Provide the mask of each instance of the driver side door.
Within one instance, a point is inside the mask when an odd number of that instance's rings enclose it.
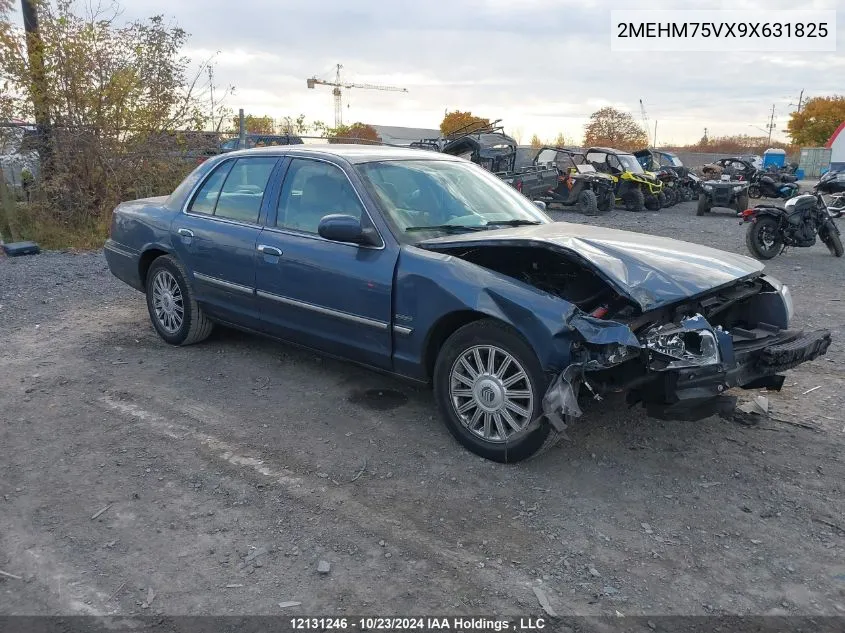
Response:
[[[256,262],[256,294],[265,330],[276,335],[334,355],[375,366],[390,369],[392,362],[392,294],[394,269],[398,259],[398,246],[379,235],[379,244],[370,246],[328,240],[318,234],[318,224],[325,215],[339,213],[359,218],[363,226],[376,229],[361,197],[343,168],[323,159],[294,157],[288,166],[278,199],[269,214],[267,224],[258,239],[258,256]]]

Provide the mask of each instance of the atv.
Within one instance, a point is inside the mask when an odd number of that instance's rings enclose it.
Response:
[[[749,204],[749,182],[744,180],[731,180],[730,174],[722,174],[719,180],[713,179],[704,181],[701,185],[696,212],[696,216],[702,216],[710,212],[713,206],[732,208],[739,214],[746,210]]]
[[[616,200],[625,205],[627,210],[637,212],[641,211],[645,208],[655,211],[660,209],[665,203],[665,196],[662,191],[663,187],[660,181],[656,178],[646,173],[634,155],[630,153],[610,148],[595,147],[585,150],[586,160],[599,172],[609,174],[614,181]]]
[[[546,146],[541,148],[534,160],[534,166],[553,165],[559,173],[557,186],[548,192],[545,198],[549,204],[559,204],[565,206],[577,206],[578,210],[585,215],[591,216],[610,211],[615,206],[614,181],[611,175],[597,172],[594,166],[587,161],[584,154],[563,148]]]

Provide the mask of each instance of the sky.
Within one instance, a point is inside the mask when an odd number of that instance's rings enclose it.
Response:
[[[306,88],[306,77],[334,78],[334,65],[341,62],[343,81],[402,86],[408,93],[357,89],[344,90],[344,122],[437,128],[446,110],[461,110],[501,121],[507,131],[526,144],[534,133],[551,140],[561,131],[569,142],[580,143],[589,114],[607,104],[630,112],[641,122],[639,99],[645,105],[651,133],[656,120],[659,144],[697,142],[706,127],[710,136],[734,134],[764,135],[773,103],[775,107],[775,139],[786,139],[783,130],[803,88],[804,98],[845,92],[845,4],[836,0],[806,0],[797,4],[803,9],[838,9],[837,52],[766,53],[729,50],[721,52],[612,52],[610,46],[611,8],[754,9],[764,18],[767,10],[796,8],[795,0],[698,0],[689,3],[666,0],[438,0],[202,0],[123,0],[122,20],[142,19],[158,13],[189,32],[187,55],[198,61],[214,56],[216,83],[236,86],[226,105],[257,115],[295,116],[303,112],[309,120],[334,121],[331,87]]]

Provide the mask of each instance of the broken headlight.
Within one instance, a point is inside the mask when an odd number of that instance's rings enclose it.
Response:
[[[649,331],[645,338],[645,345],[653,354],[653,358],[661,364],[661,369],[676,369],[690,367],[698,367],[718,364],[720,360],[719,344],[713,331],[708,329],[690,329],[674,325],[666,325]]]

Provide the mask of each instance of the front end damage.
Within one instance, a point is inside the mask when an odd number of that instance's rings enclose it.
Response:
[[[783,372],[825,354],[832,340],[828,329],[806,332],[788,327],[792,307],[788,289],[772,278],[761,278],[745,284],[744,292],[726,291],[692,302],[710,313],[709,319],[699,311],[692,312],[693,305],[679,306],[652,316],[644,315],[632,322],[636,332],[628,328],[638,343],[633,344],[629,337],[598,345],[585,340],[573,343],[572,363],[556,375],[545,395],[543,403],[547,419],[559,430],[564,430],[566,417],[580,417],[579,396],[586,395],[598,399],[608,392],[626,392],[629,405],[643,404],[649,416],[664,419],[696,420],[735,409],[736,398],[725,394],[731,388],[780,390],[784,381]],[[635,327],[645,319],[645,327]],[[724,295],[733,295],[733,302]]]
[[[532,286],[546,296],[561,299],[558,325],[551,327],[549,346],[564,347],[557,358],[546,357],[550,383],[543,401],[544,416],[561,432],[567,418],[581,416],[583,403],[613,392],[625,392],[630,405],[641,404],[652,417],[697,420],[734,407],[736,399],[724,394],[733,387],[780,389],[784,381],[783,372],[825,354],[832,340],[828,329],[806,332],[790,327],[794,307],[787,287],[763,273],[758,261],[689,243],[593,227],[561,224],[515,229],[498,240],[481,234],[428,241],[425,247],[447,253]]]

